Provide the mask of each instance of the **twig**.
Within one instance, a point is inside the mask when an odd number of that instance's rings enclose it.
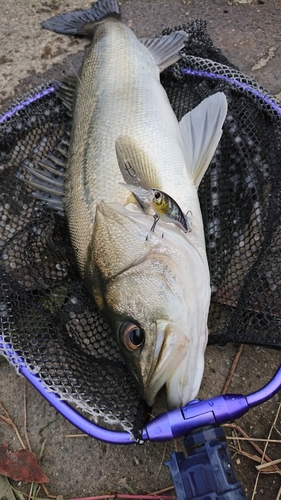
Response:
[[[236,424],[226,424],[222,427],[228,427],[237,429],[242,435],[243,436],[248,439],[248,441],[258,452],[267,462],[271,462],[271,459],[265,453],[264,455],[264,450],[263,450],[253,441],[252,440],[243,429]],[[275,467],[277,472],[279,471],[279,469],[276,465]],[[268,440],[266,440],[266,443],[268,443]]]
[[[34,482],[32,482],[30,486],[30,492],[29,490],[28,500],[32,500],[33,494],[33,490]]]
[[[9,414],[2,403],[0,401],[0,406],[3,410],[6,415],[6,417],[2,415],[0,415],[0,420],[2,420],[8,427],[12,427],[17,436],[22,447],[22,448],[26,448],[25,444],[24,443],[16,426],[12,420]]]
[[[174,490],[174,486],[172,486],[165,488],[151,493],[154,495],[162,495],[160,494],[164,493]],[[167,498],[166,496],[165,498]]]
[[[239,450],[240,452],[241,450],[241,448],[240,441],[236,439],[238,438],[237,431],[234,427],[232,430],[232,438],[235,448]]]
[[[264,463],[263,463],[260,465],[256,466],[256,469],[259,470],[264,471],[264,469],[266,469],[273,465],[277,464],[281,462],[281,458],[279,459],[277,459],[270,462]]]
[[[265,438],[259,438],[247,437],[243,437],[235,436],[235,438],[232,436],[226,436],[226,439],[229,440],[245,441],[249,441],[249,439],[253,442],[267,442],[268,440]],[[281,440],[269,440],[269,444],[270,443],[274,443],[281,444]]]
[[[68,434],[64,436],[67,438],[76,438],[85,437],[89,437],[88,434],[84,434],[80,433],[78,434]]]
[[[236,354],[231,367],[227,378],[222,391],[222,395],[226,393],[228,389],[232,379],[234,373],[240,357],[243,349],[244,344],[240,344],[239,348]]]
[[[281,486],[280,488],[277,495],[276,500],[280,500],[281,498]]]
[[[158,471],[156,475],[156,479],[158,479],[160,474],[160,472],[162,468],[166,453],[167,447],[167,442],[165,442],[164,448],[162,456],[160,465]]]
[[[41,485],[46,494],[48,498],[53,499],[57,499],[57,496],[51,495],[48,491],[46,486],[43,482]]]
[[[32,451],[31,448],[27,432],[27,406],[26,401],[27,403],[26,392],[26,379],[24,379],[24,433],[27,444],[29,451]]]
[[[262,460],[262,458],[257,455],[253,455],[243,450],[240,450],[233,446],[234,445],[229,445],[229,449],[237,454],[239,454],[248,458],[252,460],[261,464]]]
[[[275,425],[275,430],[281,437],[281,433],[276,427]]]
[[[268,439],[265,445],[264,451],[262,456],[262,460],[264,460],[266,456],[266,450],[268,446],[270,437],[272,432],[275,427],[277,420],[278,419],[281,407],[281,403],[279,403],[277,412],[273,423],[271,427],[268,435]],[[257,490],[257,486],[261,472],[262,471],[258,471],[258,473],[256,477],[255,486],[254,484],[253,494],[251,500],[254,500]],[[275,464],[273,467],[277,467]],[[279,467],[278,470],[280,471]]]

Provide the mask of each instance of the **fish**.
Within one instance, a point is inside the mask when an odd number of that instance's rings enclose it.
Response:
[[[148,204],[154,211],[155,215],[153,216],[155,220],[151,229],[153,232],[160,217],[165,223],[173,223],[179,227],[182,231],[186,232],[190,230],[191,223],[188,219],[187,215],[183,214],[181,209],[175,200],[174,200],[168,195],[162,191],[152,188],[150,190],[146,190],[141,187],[120,183],[125,187],[133,192],[137,197],[140,200],[145,204]]]
[[[42,27],[61,34],[88,36],[91,40],[77,78],[63,82],[60,95],[72,113],[72,124],[62,191],[58,184],[52,188],[52,167],[46,174],[46,183],[32,172],[29,180],[44,193],[44,184],[48,186],[41,199],[59,207],[66,217],[72,244],[81,278],[116,338],[128,369],[137,382],[140,393],[149,406],[153,405],[161,388],[166,387],[167,409],[182,407],[196,397],[201,383],[204,367],[204,354],[208,333],[207,321],[210,302],[210,277],[205,245],[204,230],[198,195],[198,188],[212,158],[221,136],[223,123],[227,112],[227,102],[224,93],[217,93],[203,101],[180,120],[176,118],[160,80],[160,73],[178,60],[188,36],[183,30],[149,39],[138,39],[131,29],[122,22],[116,0],[100,0],[89,9],[61,14],[43,22]],[[145,210],[137,196],[125,189],[122,183],[133,184],[132,175],[124,169],[124,162],[133,166],[136,178],[144,190],[156,189],[175,201],[183,213],[192,213],[192,232],[184,232],[175,224],[168,224],[160,218],[154,231],[146,238],[151,226],[151,214]]]

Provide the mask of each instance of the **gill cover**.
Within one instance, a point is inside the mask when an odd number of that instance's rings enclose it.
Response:
[[[146,238],[151,225],[151,217],[141,212],[131,212],[121,205],[102,202],[98,203],[92,243],[90,246],[85,278],[89,289],[116,336],[127,366],[138,382],[140,390],[149,405],[153,404],[157,394],[165,383],[167,388],[167,403],[169,408],[181,406],[197,394],[202,377],[204,354],[207,337],[206,322],[210,297],[209,277],[208,270],[197,250],[177,228],[168,226],[160,220],[155,232]],[[139,328],[144,337],[135,348],[128,348],[128,341],[123,335],[128,323]],[[165,238],[161,237],[165,224]]]

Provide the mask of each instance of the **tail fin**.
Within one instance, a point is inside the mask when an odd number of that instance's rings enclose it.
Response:
[[[88,10],[84,10],[68,12],[51,18],[43,22],[41,25],[44,28],[57,33],[69,35],[74,35],[91,36],[95,23],[107,17],[120,18],[120,12],[117,0],[99,0]]]

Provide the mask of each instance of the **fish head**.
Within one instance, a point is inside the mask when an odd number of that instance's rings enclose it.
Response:
[[[180,230],[160,221],[157,225],[155,232],[150,232],[153,218],[141,212],[131,212],[121,205],[101,201],[97,207],[94,229],[85,272],[85,281],[98,306],[114,332],[128,368],[137,381],[140,391],[149,406],[152,406],[160,389],[166,384],[167,398],[167,405],[169,409],[182,406],[195,397],[199,389],[203,372],[205,347],[207,338],[207,319],[210,297],[210,287],[208,269],[197,251]]]

